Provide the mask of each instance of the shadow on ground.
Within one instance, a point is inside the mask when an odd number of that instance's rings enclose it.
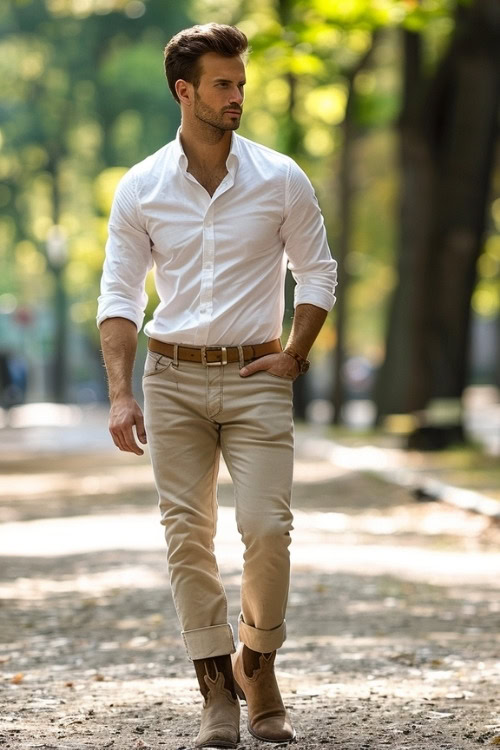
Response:
[[[295,489],[296,548],[287,620],[288,637],[278,659],[278,677],[298,730],[297,748],[359,750],[414,748],[459,750],[493,743],[500,737],[499,678],[500,557],[493,549],[494,534],[484,541],[484,529],[453,509],[440,509],[438,530],[434,504],[416,504],[403,490],[358,473],[333,472],[328,478],[326,467],[307,464]],[[191,664],[186,660],[167,581],[165,552],[156,526],[153,539],[136,529],[145,547],[123,548],[125,515],[154,525],[155,492],[144,478],[148,469],[142,462],[127,474],[127,462],[111,469],[105,460],[78,457],[62,466],[54,460],[10,471],[14,492],[0,500],[5,545],[0,574],[1,746],[9,749],[36,748],[64,750],[154,748],[177,750],[192,748],[201,704]],[[237,537],[226,538],[220,564],[234,627],[238,616],[241,548]],[[221,487],[220,526],[224,534],[231,515],[231,488],[227,483]],[[241,748],[264,747],[247,733],[243,719]],[[65,553],[69,532],[74,535],[79,554]],[[24,494],[22,476],[34,480]],[[99,492],[106,481],[109,492]]]

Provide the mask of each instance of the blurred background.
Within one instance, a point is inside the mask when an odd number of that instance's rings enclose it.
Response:
[[[438,449],[470,439],[479,440],[491,454],[500,454],[500,180],[498,134],[500,75],[500,7],[497,0],[200,0],[2,0],[0,16],[0,425],[14,427],[73,413],[47,409],[43,404],[74,405],[87,412],[107,402],[106,383],[95,318],[110,206],[117,182],[128,168],[175,137],[180,113],[168,90],[163,71],[163,48],[172,35],[188,25],[213,21],[238,25],[248,36],[252,49],[241,134],[294,157],[312,179],[325,217],[333,255],[339,262],[338,300],[312,352],[313,368],[295,384],[297,418],[346,430],[376,430],[399,436],[409,447]],[[135,378],[138,399],[145,341],[141,335]],[[292,279],[288,279],[285,329],[291,324]],[[149,318],[157,303],[152,276],[148,278]]]
[[[500,171],[498,127],[500,80],[500,3],[496,0],[6,0],[0,0],[0,641],[0,695],[6,695],[0,733],[6,747],[157,747],[175,750],[197,731],[198,693],[182,647],[165,571],[165,547],[149,457],[117,451],[108,432],[107,386],[95,319],[110,207],[116,184],[127,169],[175,137],[180,114],[163,77],[163,48],[173,34],[188,25],[213,21],[236,24],[248,35],[252,48],[241,134],[294,157],[312,179],[324,214],[331,248],[339,263],[338,301],[311,352],[311,371],[295,382],[296,436],[293,567],[285,648],[280,653],[280,677],[306,748],[412,747],[475,748],[481,743],[499,744],[500,478]],[[217,548],[234,626],[238,613],[242,546],[236,529],[230,476],[223,465],[219,479]],[[141,333],[134,379],[139,403],[146,341]],[[284,337],[292,319],[293,280],[288,277]],[[158,303],[150,276],[148,318]]]

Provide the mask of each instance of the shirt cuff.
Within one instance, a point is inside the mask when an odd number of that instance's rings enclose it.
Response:
[[[129,305],[125,306],[122,301],[122,304],[117,303],[104,306],[99,306],[98,313],[96,319],[98,329],[103,321],[109,318],[121,317],[131,321],[136,325],[138,333],[141,330],[145,315],[143,311],[138,308],[134,309]]]
[[[316,287],[305,285],[304,286],[297,284],[295,288],[294,297],[294,309],[300,304],[311,304],[316,306],[329,312],[334,306],[336,299],[334,294],[325,290],[319,289]]]

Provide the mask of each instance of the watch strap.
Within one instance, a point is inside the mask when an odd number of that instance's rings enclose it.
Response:
[[[303,374],[308,371],[310,365],[310,361],[303,357],[292,349],[286,348],[282,351],[290,356],[296,360],[299,366],[299,374]]]

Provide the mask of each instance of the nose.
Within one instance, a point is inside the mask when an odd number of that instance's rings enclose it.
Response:
[[[240,88],[236,86],[231,93],[231,104],[236,103],[240,106],[242,103],[244,99],[244,93]]]

